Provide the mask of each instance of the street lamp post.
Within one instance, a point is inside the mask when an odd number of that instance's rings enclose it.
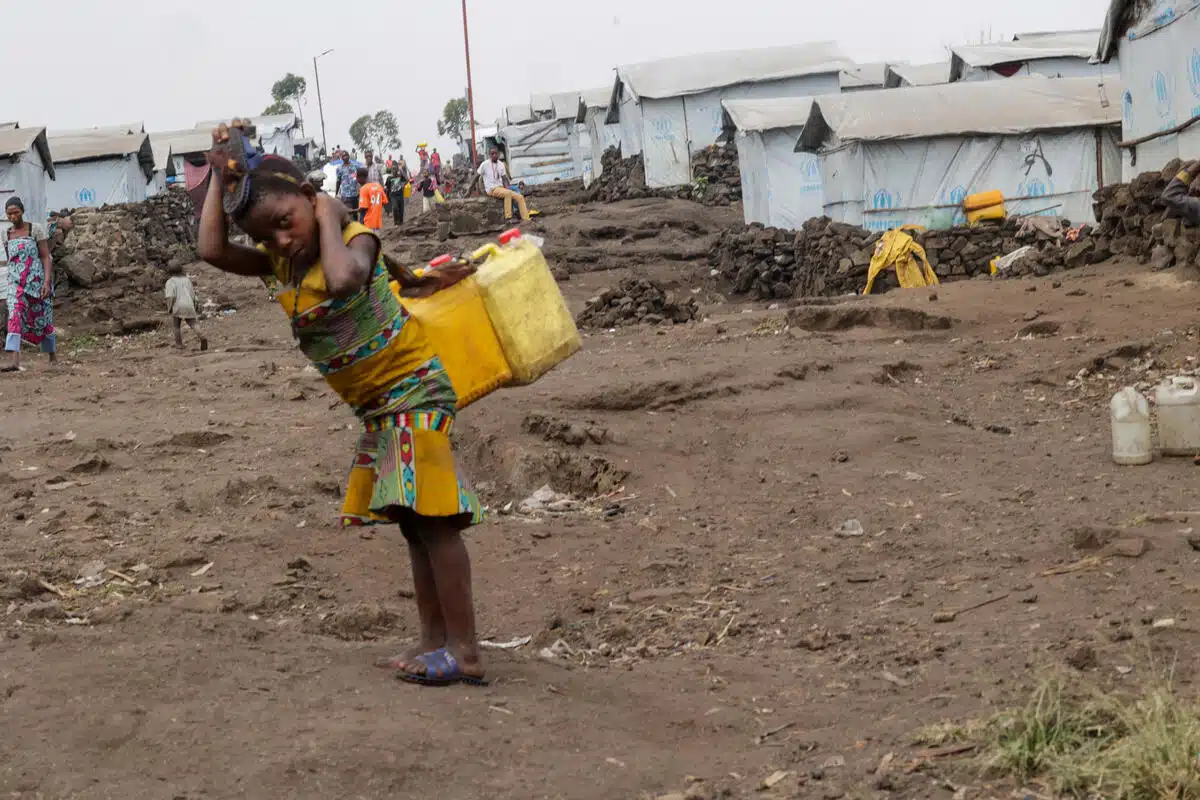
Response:
[[[471,136],[470,145],[473,167],[478,167],[478,156],[476,148],[476,138],[475,117],[473,99],[473,91],[470,56],[469,38],[467,16],[467,0],[462,0],[462,8],[464,31],[464,40],[466,55],[468,110],[470,118],[470,132]]]
[[[313,57],[314,73],[317,92],[322,135],[322,150],[328,155],[325,121],[324,119],[319,76],[318,59],[334,51],[332,49],[328,49],[318,55]]]

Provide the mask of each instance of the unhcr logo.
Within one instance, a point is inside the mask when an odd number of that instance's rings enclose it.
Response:
[[[1044,197],[1050,194],[1050,189],[1045,182],[1039,179],[1035,179],[1030,181],[1020,184],[1018,191],[1018,195],[1022,197],[1035,198]]]
[[[1200,97],[1200,49],[1193,49],[1191,56],[1188,63],[1188,69],[1189,85],[1193,95]]]
[[[814,182],[820,179],[819,165],[817,159],[811,158],[803,163],[800,170],[803,177],[806,181]]]
[[[1165,118],[1170,116],[1172,110],[1171,85],[1171,81],[1167,75],[1161,71],[1157,71],[1152,80],[1152,88],[1154,93],[1156,106],[1156,111],[1160,117]]]
[[[77,203],[81,206],[93,205],[95,202],[95,192],[89,188],[82,188],[77,191],[75,196]]]
[[[899,207],[899,193],[894,194],[884,189],[879,189],[872,196],[872,208],[875,210],[891,210]]]

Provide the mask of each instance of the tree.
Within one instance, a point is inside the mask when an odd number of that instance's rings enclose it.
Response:
[[[306,79],[289,72],[285,76],[274,83],[271,89],[273,103],[264,110],[264,115],[296,113],[304,97],[307,87]]]
[[[393,113],[384,109],[372,115],[364,115],[355,120],[349,130],[352,141],[360,151],[371,150],[378,153],[400,149],[402,145],[398,132],[398,123]]]
[[[468,133],[470,125],[470,117],[469,102],[464,92],[464,96],[448,100],[443,111],[443,117],[437,121],[437,129],[439,136],[448,136],[456,142],[461,145]]]

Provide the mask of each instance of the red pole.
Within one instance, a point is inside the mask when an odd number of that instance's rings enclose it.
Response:
[[[467,14],[467,0],[462,0],[462,6],[464,33],[464,42],[466,54],[467,87],[470,121],[470,132],[471,136],[470,147],[472,158],[473,168],[478,168],[478,155],[476,149],[476,135],[472,77],[471,71],[469,38]]]

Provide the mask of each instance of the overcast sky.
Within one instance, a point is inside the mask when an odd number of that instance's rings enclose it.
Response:
[[[239,3],[204,3],[193,0],[61,0],[49,14],[41,2],[6,2],[0,64],[7,78],[0,117],[54,129],[144,121],[148,131],[191,127],[199,120],[260,113],[270,103],[269,86],[289,70],[308,78],[310,99],[302,109],[309,134],[321,139],[311,56],[331,47],[334,51],[319,61],[328,144],[349,144],[348,125],[359,115],[387,108],[397,115],[406,153],[422,138],[437,146],[435,123],[447,99],[461,92],[466,84],[460,0],[326,2],[315,0],[243,0]],[[531,92],[571,91],[611,84],[615,65],[701,52],[833,40],[858,61],[904,60],[921,62],[945,59],[947,45],[1028,31],[1099,28],[1109,0],[1009,0],[996,4],[957,0],[619,0],[468,0],[477,120],[490,125],[505,105],[527,102]]]

